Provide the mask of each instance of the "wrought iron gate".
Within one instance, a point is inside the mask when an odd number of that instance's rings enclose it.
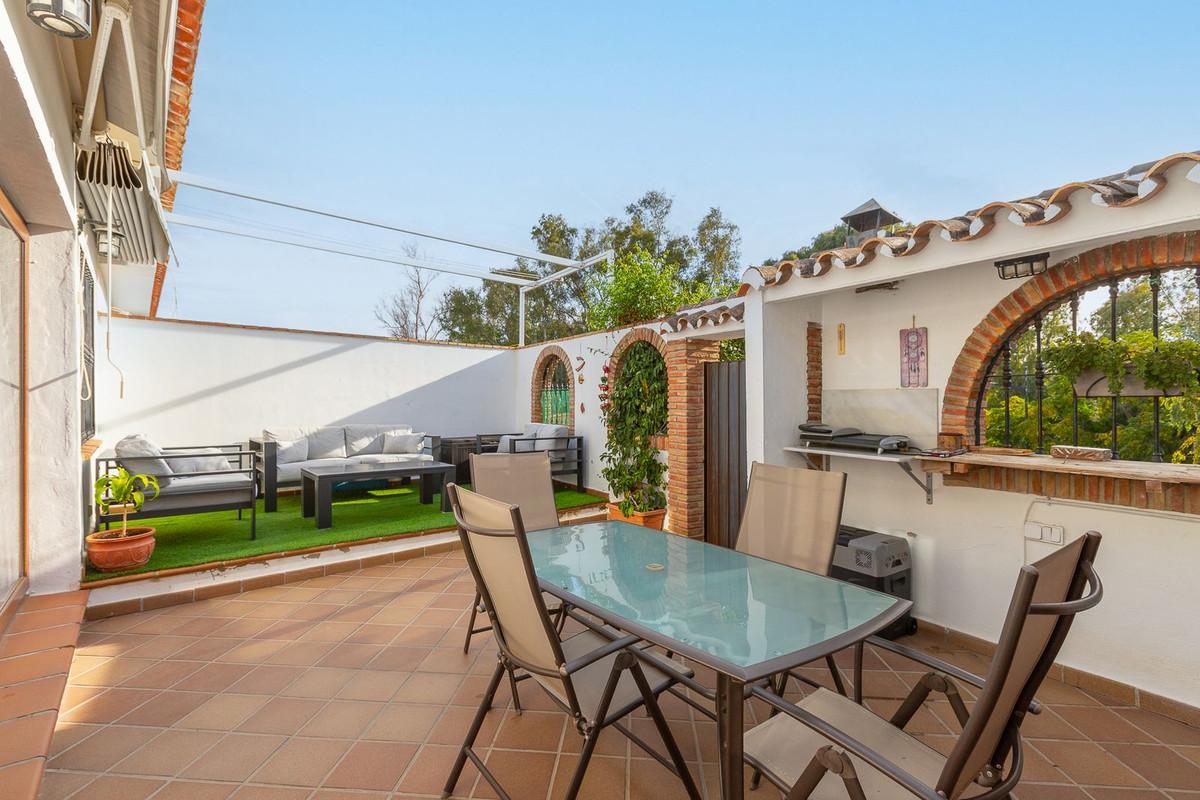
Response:
[[[745,361],[740,361],[705,363],[705,540],[710,543],[731,547],[735,541],[745,502],[747,486]]]

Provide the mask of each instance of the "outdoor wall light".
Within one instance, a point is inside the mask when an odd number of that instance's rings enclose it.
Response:
[[[57,35],[73,39],[87,39],[92,33],[92,0],[27,0],[27,14],[32,21],[40,27]]]
[[[993,262],[998,274],[1002,280],[1006,280],[1030,277],[1044,273],[1048,268],[1049,252]]]
[[[110,256],[114,262],[119,260],[122,245],[125,237],[123,233],[115,228],[110,232],[106,226],[97,224],[93,227],[97,251],[102,258]]]

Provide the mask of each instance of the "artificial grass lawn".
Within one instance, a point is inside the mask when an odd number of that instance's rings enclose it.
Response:
[[[300,494],[280,495],[276,513],[264,514],[260,500],[257,517],[257,539],[250,540],[250,514],[245,510],[241,521],[234,510],[132,521],[130,525],[149,526],[156,528],[156,546],[150,561],[140,568],[114,573],[102,573],[88,568],[83,583],[125,575],[238,559],[254,556],[454,526],[453,514],[440,512],[440,494],[435,494],[432,504],[424,505],[419,502],[419,485],[415,482],[411,485],[375,490],[355,490],[335,493],[333,505],[333,527],[321,530],[315,529],[315,519],[301,517]],[[562,489],[555,492],[556,505],[561,510],[602,502],[594,496],[568,489]]]

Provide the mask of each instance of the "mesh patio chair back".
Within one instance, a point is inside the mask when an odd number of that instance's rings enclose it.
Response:
[[[518,453],[470,454],[470,460],[473,491],[486,497],[519,507],[526,530],[539,530],[557,527],[559,523],[555,502],[549,454],[544,452]]]
[[[937,789],[952,798],[959,797],[988,765],[1002,765],[1031,701],[1058,654],[1076,613],[1099,603],[1102,591],[1092,565],[1101,538],[1098,533],[1090,532],[1033,564],[1022,568],[983,689],[938,781]],[[1092,592],[1084,599],[1083,592],[1089,584]]]
[[[468,564],[489,615],[498,646],[513,663],[532,673],[558,680],[560,666],[565,663],[560,641],[540,591],[526,539],[521,510],[517,507],[450,484],[448,489]],[[569,680],[563,680],[563,696],[576,712],[577,703]]]
[[[829,574],[842,513],[846,477],[844,473],[772,465],[757,462],[752,464],[747,499],[736,543],[736,550],[822,575]]]

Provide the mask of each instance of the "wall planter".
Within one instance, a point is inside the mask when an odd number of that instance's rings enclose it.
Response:
[[[103,531],[90,534],[86,538],[88,562],[100,572],[117,572],[142,566],[148,562],[155,548],[155,527],[130,527],[119,530]]]
[[[1074,380],[1074,390],[1077,396],[1083,398],[1110,398],[1114,396],[1110,388],[1107,376],[1099,370],[1085,370]],[[1162,389],[1148,387],[1143,380],[1135,374],[1131,364],[1126,369],[1125,379],[1119,397],[1158,397],[1181,396],[1185,393],[1181,387]]]
[[[647,511],[632,511],[627,515],[621,511],[620,505],[613,503],[608,503],[608,518],[612,520],[621,521],[648,528],[659,530],[663,529],[666,509],[658,509]]]

